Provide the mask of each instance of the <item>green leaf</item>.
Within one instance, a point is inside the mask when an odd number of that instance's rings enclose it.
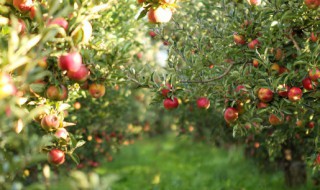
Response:
[[[73,161],[78,165],[80,163],[80,159],[77,154],[73,153],[71,154],[69,154]]]

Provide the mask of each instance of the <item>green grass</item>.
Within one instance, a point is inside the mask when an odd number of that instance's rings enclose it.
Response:
[[[258,170],[253,162],[244,158],[242,148],[236,147],[232,147],[228,150],[216,148],[207,144],[201,143],[193,143],[190,139],[170,137],[158,137],[160,138],[147,139],[130,146],[122,148],[120,154],[116,155],[113,162],[106,163],[101,167],[96,170],[99,174],[104,175],[116,174],[121,178],[112,185],[112,190],[282,190],[287,189],[284,185],[283,173],[281,171],[274,173],[268,173]],[[307,186],[299,189],[314,189],[309,182]]]

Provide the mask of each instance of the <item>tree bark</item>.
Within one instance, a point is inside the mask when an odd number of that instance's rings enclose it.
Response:
[[[283,162],[284,160],[283,165],[285,180],[285,184],[289,187],[300,187],[298,186],[306,185],[307,180],[307,176],[306,165],[304,160],[300,152],[295,148],[293,144],[288,145],[290,146],[283,146],[283,158],[284,156]]]

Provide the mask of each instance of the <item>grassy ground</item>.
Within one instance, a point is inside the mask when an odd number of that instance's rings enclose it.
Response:
[[[171,137],[167,138],[163,138],[150,139],[138,142],[136,144],[123,148],[121,152],[113,162],[106,163],[96,171],[102,175],[115,174],[121,178],[112,185],[112,190],[282,190],[287,189],[284,185],[282,172],[274,173],[267,173],[259,171],[251,161],[245,160],[242,149],[234,147],[228,150],[218,149],[203,143],[194,143],[187,139]],[[299,188],[302,189],[314,189],[310,183],[307,187]]]

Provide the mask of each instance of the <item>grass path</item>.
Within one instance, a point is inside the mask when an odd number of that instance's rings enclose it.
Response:
[[[120,179],[112,185],[112,190],[284,190],[283,176],[282,172],[274,173],[270,174],[259,171],[251,161],[245,160],[242,149],[234,147],[228,150],[218,149],[202,143],[194,143],[187,139],[171,137],[167,138],[163,137],[159,138],[143,140],[127,147],[122,148],[120,154],[116,156],[113,162],[106,163],[96,171],[103,175],[116,174]],[[311,184],[306,187],[300,189],[313,189]]]

